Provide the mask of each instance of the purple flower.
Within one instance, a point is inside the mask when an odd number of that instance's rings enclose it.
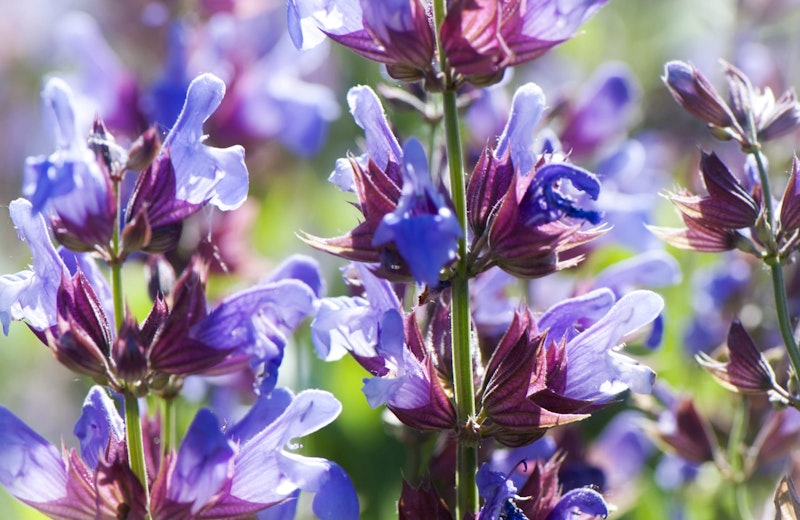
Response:
[[[427,168],[427,159],[420,143],[414,139],[407,141],[403,151],[403,183],[401,195],[395,210],[385,215],[375,231],[373,242],[375,246],[384,246],[391,252],[390,243],[407,264],[415,281],[433,286],[439,285],[439,272],[456,259],[458,240],[463,234],[457,219],[440,191],[435,188]],[[393,261],[389,258],[382,261],[387,268],[386,261]]]
[[[115,212],[110,177],[80,134],[77,123],[72,92],[64,81],[56,78],[49,80],[42,92],[42,98],[55,117],[57,150],[52,155],[27,158],[22,194],[31,201],[34,212],[44,212],[53,222],[55,228],[63,228],[64,234],[72,234],[85,249],[90,250],[97,244],[106,245],[111,237]],[[106,146],[112,146],[118,155],[123,155],[116,146],[106,141]]]
[[[651,369],[620,353],[624,338],[653,321],[660,313],[663,307],[663,298],[649,291],[638,290],[627,294],[618,300],[605,315],[585,330],[579,333],[567,342],[565,349],[567,371],[563,395],[572,399],[590,401],[600,404],[608,402],[624,391],[629,389],[637,393],[647,393],[651,391],[655,375]],[[551,331],[553,341],[558,341],[560,336]]]
[[[105,390],[98,386],[93,386],[85,398],[82,409],[82,414],[73,429],[73,433],[80,443],[81,455],[89,468],[96,470],[100,459],[104,457],[110,441],[113,435],[113,440],[120,443],[125,441],[125,423],[117,411],[113,402]]]
[[[426,347],[413,313],[404,319],[400,304],[389,283],[374,276],[366,266],[355,264],[367,298],[328,298],[321,301],[319,311],[311,326],[313,339],[319,355],[326,360],[338,359],[346,350],[374,377],[365,379],[363,391],[370,405],[376,407],[385,404],[402,422],[416,428],[427,429],[440,429],[452,426],[454,419],[454,410],[436,373],[431,354]]]
[[[289,32],[295,45],[301,49],[308,49],[321,41],[321,32],[365,58],[385,64],[390,75],[396,79],[407,81],[413,81],[433,76],[432,62],[435,44],[433,31],[425,5],[418,0],[390,0],[383,2],[374,2],[367,0],[290,0],[288,7]]]
[[[81,459],[74,450],[60,452],[4,407],[0,408],[0,482],[10,494],[46,515],[56,518],[115,518],[119,510],[126,510],[134,517],[145,517],[144,491],[137,478],[129,468],[124,443],[124,426],[118,413],[102,388],[93,387],[86,399],[81,417],[74,429],[81,442],[81,451],[87,459]]]
[[[231,210],[240,206],[246,198],[248,189],[248,173],[244,161],[244,150],[240,145],[222,149],[204,145],[203,124],[218,107],[225,93],[225,84],[213,74],[201,74],[190,83],[186,96],[186,101],[175,124],[165,140],[164,146],[169,152],[176,179],[176,198],[192,204],[211,204],[223,210]]]
[[[570,520],[584,516],[605,518],[608,514],[608,508],[602,496],[596,491],[590,488],[576,488],[564,494],[551,512],[547,515],[546,520]]]
[[[23,198],[11,202],[9,209],[12,219],[22,240],[28,243],[33,259],[32,270],[24,270],[12,275],[4,275],[0,277],[0,322],[2,322],[4,334],[8,335],[8,330],[11,320],[24,320],[35,330],[44,330],[56,323],[56,295],[63,276],[67,276],[67,269],[51,242],[44,219],[41,215],[35,213],[32,204]]]
[[[348,477],[338,465],[327,460],[297,455],[287,450],[292,440],[312,433],[333,421],[340,412],[342,406],[331,394],[317,390],[307,390],[295,396],[285,389],[278,389],[271,396],[264,395],[251,411],[226,434],[222,432],[218,420],[206,409],[198,413],[178,451],[167,459],[172,471],[162,472],[153,486],[152,509],[156,515],[196,514],[224,516],[248,515],[296,497],[296,492],[302,490],[317,493],[312,506],[317,517],[325,520],[357,518],[359,511],[357,496]]]
[[[476,474],[476,482],[480,496],[485,500],[477,518],[481,520],[499,520],[503,518],[509,520],[526,520],[525,515],[514,505],[513,500],[518,499],[516,487],[507,475],[491,470],[488,464],[484,462]]]
[[[505,68],[527,62],[539,57],[553,47],[571,38],[580,26],[587,20],[604,4],[606,0],[587,0],[564,2],[542,0],[536,1],[509,0],[501,2],[493,0],[457,0],[451,4],[441,30],[442,44],[450,65],[459,73],[480,84],[485,82],[484,78],[496,78],[501,75]]]

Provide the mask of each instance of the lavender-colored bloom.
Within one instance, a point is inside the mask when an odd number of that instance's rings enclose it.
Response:
[[[67,495],[67,472],[66,465],[58,449],[26,425],[9,410],[0,406],[0,482],[9,493],[20,500],[30,504],[46,503],[64,499]]]
[[[341,35],[364,32],[360,0],[289,0],[287,13],[289,33],[295,45],[300,49],[310,49],[323,41],[326,33]]]
[[[271,504],[283,500],[299,489],[316,493],[312,506],[316,515],[323,520],[358,518],[358,500],[351,482],[341,467],[327,460],[296,455],[286,450],[291,444],[291,440],[310,434],[333,421],[340,413],[341,405],[330,393],[318,390],[307,390],[295,395],[287,407],[284,399],[276,400],[276,406],[285,408],[275,420],[265,425],[251,438],[241,434],[245,431],[256,431],[255,427],[245,423],[261,420],[269,416],[261,411],[256,415],[249,414],[231,430],[231,436],[238,439],[240,447],[234,461],[234,470],[230,493],[238,499],[253,503]]]
[[[224,351],[229,351],[238,357],[245,356],[250,359],[250,364],[258,370],[263,391],[270,392],[277,379],[277,371],[283,359],[283,353],[289,335],[304,318],[312,314],[315,308],[316,297],[311,288],[300,280],[286,279],[259,285],[233,295],[227,298],[201,321],[193,326],[190,332],[191,339]]]
[[[335,297],[322,299],[319,303],[319,307],[311,324],[312,339],[318,355],[321,359],[328,361],[338,360],[347,352],[352,352],[355,356],[366,357],[373,356],[378,339],[379,326],[384,314],[391,311],[400,312],[401,308],[400,301],[388,282],[378,279],[364,264],[354,263],[351,267],[356,271],[363,286],[366,298],[358,297]]]
[[[569,398],[600,403],[608,402],[622,392],[629,389],[637,393],[647,393],[651,391],[655,375],[651,369],[620,353],[621,344],[625,337],[653,321],[663,309],[663,298],[649,291],[634,291],[622,297],[602,318],[570,340],[566,346],[567,367],[566,386],[562,394]]]
[[[425,154],[421,144],[415,140],[409,140],[404,147],[403,160],[403,182],[402,193],[395,211],[386,214],[375,232],[372,245],[380,246],[392,243],[407,264],[416,282],[438,286],[440,270],[455,260],[458,241],[463,232],[453,212],[447,204],[444,197],[434,186],[429,174]]]
[[[92,386],[83,403],[81,415],[73,429],[73,433],[80,443],[82,458],[90,469],[95,470],[101,457],[105,455],[110,439],[120,442],[125,441],[125,424],[111,399],[103,388],[99,386]]]
[[[41,215],[35,214],[31,203],[24,199],[12,201],[9,208],[12,220],[17,228],[21,240],[28,242],[33,259],[32,270],[24,270],[12,275],[3,275],[0,279],[0,321],[7,336],[10,320],[24,320],[34,329],[43,330],[56,323],[56,295],[63,276],[67,275],[66,267],[51,242],[44,219]]]
[[[607,314],[616,301],[615,295],[609,289],[599,289],[580,296],[574,297],[554,305],[544,312],[537,323],[539,330],[548,331],[548,336],[556,342],[563,340],[570,341],[588,326],[594,323]]]
[[[385,2],[373,2],[365,0],[290,0],[288,7],[288,23],[290,36],[298,48],[307,49],[321,42],[321,32],[365,58],[385,64],[390,75],[401,80],[413,81],[421,79],[431,72],[434,47],[434,36],[426,8],[420,0],[392,0]]]
[[[109,180],[97,161],[95,155],[88,147],[85,139],[80,136],[74,107],[75,103],[71,89],[62,79],[54,78],[47,82],[42,92],[42,98],[55,117],[57,151],[49,156],[32,157],[27,159],[22,194],[32,202],[34,212],[46,212],[49,216],[58,218],[68,230],[83,229],[91,232],[91,239],[96,243],[107,242],[111,237],[114,209]]]
[[[231,210],[240,206],[246,198],[248,189],[248,173],[244,161],[244,149],[238,145],[222,149],[210,147],[203,144],[204,138],[202,125],[218,107],[225,93],[225,84],[213,74],[202,74],[192,81],[187,91],[185,104],[173,128],[165,139],[164,148],[168,148],[175,172],[177,193],[177,198],[193,204],[202,204],[209,203],[223,210]]]

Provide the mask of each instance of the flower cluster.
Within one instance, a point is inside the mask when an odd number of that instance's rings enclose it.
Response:
[[[0,455],[0,481],[14,497],[55,518],[97,517],[160,518],[247,518],[266,508],[278,507],[293,515],[299,490],[315,492],[314,512],[321,518],[357,518],[358,501],[349,478],[335,462],[293,454],[291,439],[310,434],[336,419],[342,405],[329,393],[310,389],[296,395],[284,388],[276,388],[278,372],[290,334],[315,309],[324,287],[316,262],[306,257],[291,257],[260,283],[228,296],[213,307],[206,299],[209,264],[201,255],[194,255],[176,279],[153,279],[153,305],[141,324],[122,298],[122,267],[140,258],[167,263],[161,254],[176,248],[185,218],[207,207],[227,211],[241,207],[249,188],[243,147],[215,148],[204,143],[203,124],[222,102],[226,85],[213,74],[202,74],[190,82],[184,106],[163,142],[152,127],[127,149],[117,144],[98,118],[88,138],[80,137],[72,92],[62,80],[52,78],[43,89],[43,101],[54,114],[57,127],[57,149],[53,154],[28,159],[22,197],[9,204],[12,221],[33,255],[31,269],[0,277],[0,320],[7,335],[11,321],[23,321],[64,366],[97,382],[87,397],[74,431],[80,442],[81,452],[58,450],[5,408],[0,409],[3,446]],[[140,418],[138,398],[156,395],[169,408],[177,400],[187,376],[242,373],[248,373],[258,398],[246,416],[226,429],[209,409],[198,411],[179,446],[175,446],[174,416]],[[110,396],[124,401],[124,420]],[[110,267],[110,283],[98,261]],[[135,183],[126,182],[138,170]],[[57,249],[50,236],[62,244]]]

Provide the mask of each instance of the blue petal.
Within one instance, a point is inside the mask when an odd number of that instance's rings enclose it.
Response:
[[[112,434],[117,442],[125,439],[125,425],[116,408],[114,403],[103,388],[99,386],[93,386],[84,401],[81,415],[73,429],[73,434],[79,439],[82,458],[91,469],[96,469],[99,459],[105,452]]]
[[[164,147],[168,147],[176,178],[176,198],[195,204],[209,203],[223,210],[231,210],[240,206],[246,198],[248,190],[248,173],[244,161],[244,149],[238,145],[223,149],[202,145],[204,138],[202,125],[218,107],[225,93],[225,84],[213,74],[202,74],[193,80],[189,86],[183,108],[174,126],[165,140]]]
[[[264,429],[278,418],[288,407],[292,401],[293,395],[289,390],[282,388],[276,388],[269,394],[262,394],[244,417],[226,432],[229,438],[243,444],[247,442],[255,435]]]
[[[235,294],[226,299],[191,330],[192,337],[208,345],[224,349],[231,349],[248,354],[260,361],[269,361],[282,358],[287,336],[304,318],[312,314],[314,310],[315,296],[311,289],[303,282],[291,279],[264,284]]]
[[[326,38],[323,32],[339,35],[352,33],[363,29],[361,8],[358,0],[289,0],[287,19],[289,26],[289,32],[293,42],[298,49],[304,50],[312,48],[322,42]]]
[[[598,516],[602,518],[606,518],[608,514],[608,508],[602,496],[597,492],[590,488],[579,488],[570,491],[563,495],[553,510],[551,511],[546,520],[571,520],[582,515],[593,517]]]
[[[61,455],[55,447],[30,428],[5,407],[0,406],[0,482],[10,494],[23,501],[46,503],[67,497],[67,478],[66,467]]]
[[[369,86],[357,86],[351,88],[347,95],[347,100],[355,122],[364,130],[365,134],[367,155],[381,168],[385,170],[390,162],[398,164],[403,156],[403,152],[389,125],[381,103],[374,91]]]
[[[600,212],[578,208],[575,200],[559,191],[561,181],[568,180],[574,188],[588,195],[591,199],[596,200],[599,194],[601,185],[597,177],[592,173],[567,163],[551,163],[543,166],[535,171],[535,177],[529,186],[520,203],[520,214],[526,225],[533,226],[554,221],[566,216],[586,220],[593,224],[598,224],[602,216]]]
[[[613,398],[619,393],[628,389],[638,393],[647,393],[651,391],[654,375],[653,371],[616,351],[623,338],[629,334],[652,322],[662,311],[664,303],[661,297],[649,291],[634,291],[622,297],[606,315],[566,344],[567,361],[567,381],[564,395],[573,399],[607,401]]]
[[[536,128],[539,123],[544,109],[545,99],[544,94],[540,87],[533,83],[527,83],[516,91],[512,100],[512,105],[508,121],[499,139],[494,151],[495,158],[500,159],[509,153],[512,162],[519,173],[526,174],[532,169],[536,159],[532,149]]]
[[[318,356],[325,361],[334,361],[342,358],[348,351],[369,357],[374,356],[377,342],[377,323],[378,317],[367,301],[361,298],[335,297],[321,300],[316,314],[311,324],[312,339]]]
[[[235,451],[221,430],[218,420],[208,409],[201,409],[194,418],[178,451],[176,464],[168,485],[167,494],[169,499],[185,504],[191,503],[191,511],[194,515],[209,502],[213,496],[219,492],[231,477],[232,461],[235,455]]]
[[[292,439],[301,437],[314,432],[333,421],[341,412],[341,403],[330,393],[319,390],[306,390],[299,393],[280,416],[242,445],[236,459],[231,491],[232,495],[246,501],[269,504],[282,500],[293,494],[298,487],[280,468],[278,459],[282,450]]]
[[[320,271],[320,267],[319,262],[307,255],[291,255],[275,268],[270,274],[265,281],[268,282],[278,281],[284,279],[295,279],[305,283],[314,293],[317,298],[324,296],[326,289],[326,283]]]
[[[280,467],[301,490],[316,493],[312,505],[312,509],[316,516],[322,520],[346,520],[359,518],[359,505],[357,495],[351,480],[343,469],[338,465],[325,459],[308,457],[287,453],[283,453],[280,459]]]
[[[679,264],[673,257],[663,250],[651,250],[616,263],[605,269],[597,275],[594,283],[595,287],[608,287],[618,296],[635,287],[657,288],[679,283],[681,279],[681,272]]]
[[[34,215],[31,203],[24,199],[17,199],[9,205],[11,217],[22,240],[28,243],[33,259],[33,271],[23,271],[13,275],[0,276],[0,320],[7,336],[10,320],[25,320],[33,329],[42,330],[56,324],[56,296],[62,277],[67,274],[65,266],[51,242],[44,219],[41,215]]]
[[[504,474],[491,470],[489,464],[483,463],[478,471],[476,475],[476,482],[480,496],[485,499],[484,505],[481,509],[479,516],[481,520],[500,520],[500,513],[507,501],[515,497],[517,490],[513,482],[507,478]]]
[[[563,339],[570,340],[578,334],[587,324],[586,322],[593,323],[606,314],[612,307],[616,300],[614,293],[608,289],[598,289],[577,297],[570,298],[552,306],[541,316],[538,322],[538,328],[542,331],[548,330],[548,335],[550,339],[557,342]]]

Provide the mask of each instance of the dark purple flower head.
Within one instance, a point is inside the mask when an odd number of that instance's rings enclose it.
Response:
[[[665,74],[663,79],[673,96],[684,109],[704,121],[723,139],[735,139],[743,148],[748,149],[762,141],[778,138],[797,129],[800,125],[800,105],[793,90],[785,91],[777,100],[770,88],[760,89],[753,86],[749,78],[741,71],[729,63],[722,62],[730,93],[730,102],[725,102],[720,95],[703,74],[691,65],[680,61],[672,61],[665,64]],[[751,132],[756,132],[754,143]]]
[[[450,66],[470,81],[479,84],[496,81],[501,77],[505,68],[527,62],[537,58],[553,47],[573,37],[581,25],[586,21],[604,4],[606,0],[585,0],[568,2],[544,0],[531,1],[515,0],[458,0],[450,3],[447,14],[441,29],[441,40]]]
[[[731,324],[728,336],[727,345],[729,359],[725,362],[718,361],[702,353],[698,354],[697,358],[698,362],[726,387],[733,391],[748,394],[764,394],[770,392],[776,386],[775,375],[769,363],[764,356],[758,349],[750,336],[739,320],[734,320]]]
[[[762,211],[759,192],[752,194],[742,186],[716,154],[703,153],[700,164],[700,172],[708,194],[704,196],[691,194],[686,191],[668,195],[669,199],[676,207],[688,228],[682,229],[654,227],[649,228],[657,236],[673,246],[700,251],[717,252],[729,250],[739,247],[752,250],[739,230],[754,227]]]
[[[424,3],[418,0],[390,0],[382,2],[374,2],[367,0],[326,0],[322,2],[309,0],[291,0],[288,5],[289,32],[295,45],[301,49],[309,49],[320,42],[322,33],[366,58],[386,65],[388,73],[397,80],[413,81],[434,76],[432,63],[435,45],[433,29]]]
[[[583,221],[598,223],[601,216],[598,212],[581,208],[573,197],[565,193],[568,185],[572,186],[594,198],[599,194],[599,182],[593,174],[566,163],[537,164],[537,168],[523,176],[515,175],[507,191],[495,210],[488,232],[488,253],[494,263],[513,275],[530,278],[540,277],[558,270],[576,265],[583,258],[579,257],[561,261],[559,254],[590,241],[606,231],[602,227],[583,230]]]

